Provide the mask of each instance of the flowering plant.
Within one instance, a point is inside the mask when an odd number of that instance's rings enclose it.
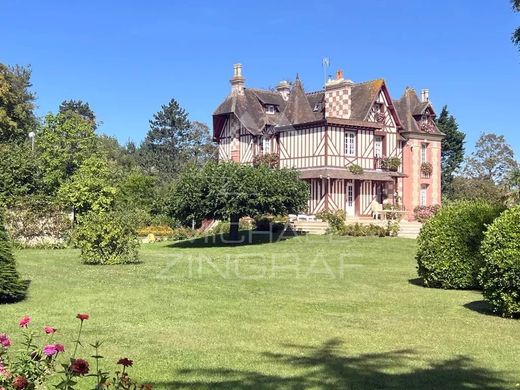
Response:
[[[421,222],[425,222],[432,217],[439,211],[441,206],[439,205],[432,205],[430,206],[418,206],[414,208],[414,217],[417,221]]]
[[[133,361],[125,357],[118,360],[117,364],[123,367],[112,375],[100,369],[100,362],[103,357],[98,353],[102,342],[91,344],[96,353],[92,356],[95,362],[95,370],[91,369],[90,363],[85,359],[77,357],[78,347],[82,346],[81,339],[84,321],[89,319],[89,314],[79,314],[75,317],[80,321],[78,334],[73,346],[73,352],[68,360],[60,364],[56,361],[66,352],[63,344],[57,343],[52,340],[59,329],[47,325],[42,328],[42,332],[35,332],[30,326],[32,319],[28,316],[24,316],[18,323],[23,333],[24,341],[20,343],[21,348],[15,359],[10,351],[13,345],[10,337],[4,333],[0,333],[0,390],[33,390],[39,388],[45,388],[51,378],[58,374],[62,377],[56,388],[63,390],[74,390],[79,380],[86,377],[95,378],[95,389],[134,390],[151,390],[151,385],[138,385],[135,381],[131,380],[127,372],[127,368],[133,366]],[[44,336],[44,342],[37,344],[36,340]],[[62,370],[56,369],[61,365]]]

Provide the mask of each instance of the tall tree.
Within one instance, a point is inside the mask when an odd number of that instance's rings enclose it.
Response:
[[[0,202],[10,203],[11,200],[33,194],[38,191],[40,181],[39,170],[37,164],[31,151],[31,145],[27,142],[25,143],[16,143],[0,144]]]
[[[442,193],[445,195],[450,196],[452,192],[451,187],[455,171],[460,168],[464,158],[464,150],[465,134],[458,129],[458,125],[456,119],[449,112],[447,106],[444,106],[437,121],[437,127],[446,135],[442,141],[441,163],[442,167],[442,175],[441,179],[442,185]]]
[[[249,216],[253,217],[260,214],[282,214],[297,213],[306,207],[308,196],[308,188],[306,183],[299,179],[299,175],[297,171],[285,169],[271,169],[265,165],[256,167],[230,162],[226,163],[208,163],[202,169],[194,167],[188,169],[181,175],[175,184],[171,201],[171,213],[173,217],[186,223],[207,218],[230,220],[230,240],[236,242],[238,238],[239,217]]]
[[[187,166],[191,164],[202,166],[205,162],[214,159],[216,149],[211,139],[209,129],[206,124],[196,121],[191,122],[186,111],[182,108],[176,100],[172,99],[168,104],[161,107],[161,111],[157,112],[150,121],[150,129],[138,152],[138,159],[141,165],[147,172],[152,173],[161,178],[163,183],[175,178]]]
[[[31,76],[31,72],[30,68],[18,66],[11,67],[0,63],[0,143],[21,142],[27,139],[28,133],[35,130],[36,124],[36,118],[34,114],[35,103],[34,105],[35,96],[30,90],[31,84],[30,80]]]
[[[179,104],[174,98],[166,105],[162,105],[160,111],[154,114],[150,122],[150,128],[140,150],[141,165],[150,172],[158,174],[160,177],[170,179],[176,176],[180,169],[180,165],[186,157],[183,152],[187,143],[189,143],[189,136],[191,124],[188,118],[188,114]]]
[[[491,133],[483,133],[476,142],[475,151],[468,157],[465,169],[466,175],[472,178],[484,179],[493,181],[496,185],[504,185],[507,178],[518,165],[514,157],[514,152],[512,148],[506,141],[504,136]]]
[[[512,39],[513,43],[518,46],[520,47],[520,27],[519,27],[513,32]],[[518,13],[519,11],[520,13],[520,0],[511,0],[513,8],[514,11]]]
[[[90,107],[89,103],[81,100],[64,100],[59,107],[59,113],[62,114],[66,117],[71,114],[77,114],[86,121],[89,121],[92,125],[93,129],[96,130],[97,128],[96,117],[94,111]]]
[[[48,114],[45,119],[44,125],[37,135],[35,152],[40,167],[42,171],[42,183],[47,194],[54,195],[62,184],[75,173],[85,159],[97,152],[98,146],[98,141],[91,121],[84,120],[82,117],[75,113],[62,114],[55,115]]]

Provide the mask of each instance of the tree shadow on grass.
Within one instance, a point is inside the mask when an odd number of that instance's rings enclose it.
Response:
[[[239,239],[235,241],[230,240],[228,234],[221,234],[211,235],[175,242],[169,245],[170,248],[195,248],[220,247],[241,246],[274,243],[304,235],[302,233],[291,231],[290,230],[278,232],[263,232],[251,230],[243,230],[239,232]]]
[[[424,283],[422,278],[413,278],[408,280],[408,283],[416,286],[425,287]]]
[[[477,313],[492,316],[499,317],[499,315],[498,314],[494,312],[492,307],[487,301],[483,300],[477,300],[479,301],[475,301],[464,304],[463,306],[468,309],[477,312]]]
[[[240,389],[244,390],[263,389],[362,389],[448,389],[452,390],[463,389],[502,389],[508,385],[498,373],[475,365],[472,359],[462,356],[443,361],[425,361],[415,350],[401,350],[352,356],[345,356],[341,340],[332,339],[317,347],[296,345],[283,346],[294,351],[290,353],[263,353],[262,356],[271,366],[274,362],[282,372],[294,370],[295,375],[268,374],[252,370],[236,370],[224,368],[212,369],[186,369],[176,372],[174,376],[180,379],[174,381],[153,383],[154,388],[171,389]],[[418,359],[422,362],[424,367],[410,369]]]

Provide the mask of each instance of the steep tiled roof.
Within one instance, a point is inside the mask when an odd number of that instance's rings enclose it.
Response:
[[[286,107],[284,111],[285,116],[291,125],[294,125],[316,121],[315,115],[307,97],[304,91],[299,78],[297,78],[289,96]]]
[[[407,87],[403,95],[400,99],[393,102],[405,131],[410,132],[427,133],[421,129],[417,121],[421,115],[423,115],[429,107],[433,113],[433,109],[430,102],[421,102],[414,89]],[[433,133],[442,134],[434,123],[433,125]]]
[[[379,79],[361,83],[353,84],[351,97],[352,105],[352,110],[351,119],[362,121],[366,119],[372,106],[378,95],[384,83],[384,79]]]

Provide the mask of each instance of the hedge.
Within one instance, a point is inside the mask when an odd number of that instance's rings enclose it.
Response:
[[[502,210],[501,206],[495,205],[482,201],[458,201],[440,209],[438,213],[426,222],[422,229],[418,238],[418,251],[416,257],[418,265],[418,274],[423,280],[425,286],[439,288],[468,289],[479,288],[478,273],[483,264],[483,258],[480,252],[480,247],[486,226],[492,223]]]
[[[481,247],[481,251],[484,258],[484,264],[479,278],[482,286],[485,299],[491,303],[495,311],[506,317],[518,316],[520,312],[520,205],[506,211],[497,218],[487,230]]]

